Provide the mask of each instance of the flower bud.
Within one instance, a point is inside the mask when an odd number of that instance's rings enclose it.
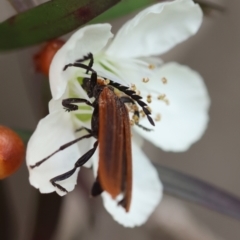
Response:
[[[20,166],[24,159],[25,155],[25,147],[23,142],[21,139],[15,132],[8,128],[0,125],[0,179],[6,178],[7,177],[15,172]]]
[[[36,70],[42,73],[48,77],[50,65],[53,58],[57,51],[63,46],[65,42],[61,40],[57,39],[55,40],[49,41],[34,57],[35,67],[36,65]]]

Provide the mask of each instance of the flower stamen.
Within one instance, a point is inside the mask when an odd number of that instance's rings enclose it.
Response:
[[[163,84],[167,84],[168,80],[164,77],[161,79]]]
[[[155,69],[155,65],[151,64],[149,64],[148,68],[152,70]]]
[[[147,102],[150,103],[152,102],[152,96],[151,95],[147,95]]]
[[[149,78],[145,77],[147,78],[143,78],[142,81],[142,82],[146,83],[149,82]]]
[[[160,121],[161,119],[161,115],[159,114],[157,114],[155,118],[155,121]]]
[[[166,103],[166,105],[169,105],[170,103],[168,99],[166,98],[166,94],[162,94],[158,96],[157,99],[162,101]]]
[[[134,123],[138,123],[139,121],[139,117],[135,114],[133,114],[132,119],[134,122]]]
[[[164,100],[166,96],[165,94],[162,94],[158,96],[158,100]]]
[[[134,91],[136,91],[136,85],[135,84],[131,84],[131,85],[130,89]]]
[[[146,116],[144,112],[142,111],[144,110],[140,110],[141,117],[145,118],[144,117]]]

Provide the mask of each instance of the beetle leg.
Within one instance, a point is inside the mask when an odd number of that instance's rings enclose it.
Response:
[[[138,123],[136,123],[136,125],[144,130],[149,132],[154,130],[149,128],[148,128]]]
[[[63,99],[62,101],[62,105],[63,105],[65,110],[69,112],[72,111],[78,110],[78,106],[72,103],[84,103],[92,107],[93,106],[92,103],[85,99],[79,98],[66,98],[68,99]]]
[[[75,63],[84,62],[82,61],[90,60],[89,64],[87,65],[91,68],[92,68],[94,61],[92,53],[88,53],[87,55],[82,58],[75,61]],[[90,71],[88,70],[85,72],[87,73]]]
[[[88,128],[84,127],[82,127],[80,128],[75,130],[75,132],[79,132],[83,130],[85,130],[89,133],[92,133],[92,130]]]
[[[52,185],[56,187],[62,191],[67,192],[67,190],[60,185],[56,183],[56,182],[64,180],[68,178],[74,174],[74,173],[78,167],[80,167],[86,163],[92,156],[96,150],[96,149],[98,145],[98,141],[97,140],[94,144],[93,148],[91,149],[78,159],[78,160],[75,164],[74,168],[71,170],[67,172],[53,178],[49,181],[53,184]]]
[[[89,138],[93,136],[93,134],[91,133],[89,134],[88,134],[84,136],[78,138],[63,145],[59,147],[59,149],[54,152],[40,161],[37,162],[33,165],[28,166],[32,169],[39,166],[44,162],[54,155],[60,151],[61,151],[72,145],[81,140],[85,138]]]
[[[77,62],[73,63],[71,63],[64,66],[63,71],[64,71],[69,67],[77,67],[82,68],[86,70],[88,71],[86,72],[90,71],[93,72],[97,72],[90,67],[90,66]]]
[[[92,187],[91,192],[91,196],[95,197],[99,195],[103,192],[103,190],[99,181],[98,177],[97,177]]]

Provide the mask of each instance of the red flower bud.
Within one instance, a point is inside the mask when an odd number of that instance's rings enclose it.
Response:
[[[55,40],[49,41],[34,57],[35,67],[36,65],[36,70],[42,73],[48,77],[50,65],[53,58],[57,51],[63,46],[65,42],[61,40],[57,39]]]
[[[8,128],[4,126],[0,126],[0,179],[2,179],[7,177],[15,172],[20,166],[24,159],[25,155],[25,147],[23,142],[21,139],[15,132]]]

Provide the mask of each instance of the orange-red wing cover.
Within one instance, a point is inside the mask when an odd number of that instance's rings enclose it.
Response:
[[[99,161],[98,176],[102,189],[107,192],[115,199],[119,194],[123,193],[123,199],[118,203],[124,207],[126,211],[129,211],[131,201],[132,179],[132,163],[131,140],[131,135],[128,110],[125,105],[117,95],[109,87],[105,87],[99,97],[99,133],[98,137],[99,141]]]

